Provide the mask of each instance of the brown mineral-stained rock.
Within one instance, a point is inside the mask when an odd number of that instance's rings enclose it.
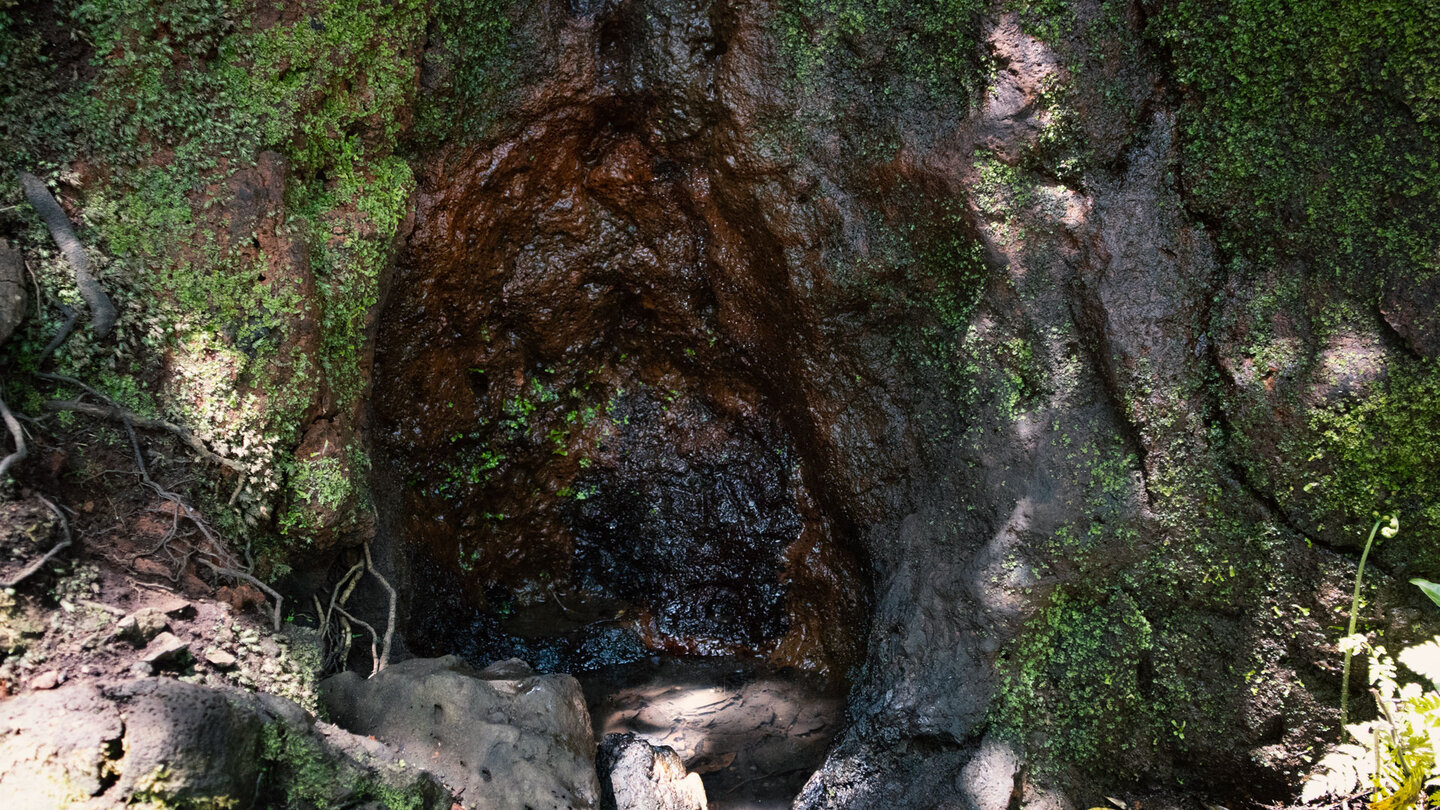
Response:
[[[1287,775],[1273,740],[1297,756],[1324,723],[1319,697],[1336,676],[1314,663],[1324,642],[1264,625],[1252,581],[1284,569],[1282,605],[1322,613],[1315,597],[1348,562],[1303,542],[1311,523],[1270,493],[1304,485],[1294,468],[1272,463],[1315,405],[1371,389],[1398,345],[1373,322],[1318,337],[1288,310],[1257,318],[1255,300],[1307,276],[1304,266],[1238,271],[1219,262],[1212,234],[1186,210],[1183,136],[1167,77],[1133,41],[1145,20],[1138,6],[1100,27],[1089,6],[1076,11],[1087,41],[1068,49],[1033,35],[1018,14],[983,14],[967,37],[994,62],[994,74],[958,103],[889,92],[913,87],[882,28],[847,33],[800,89],[767,5],[640,0],[624,3],[536,3],[523,19],[537,68],[483,138],[445,144],[417,160],[417,216],[377,338],[376,455],[398,480],[391,518],[414,553],[413,643],[445,649],[489,634],[565,656],[586,644],[551,628],[592,619],[650,652],[759,655],[815,671],[846,672],[846,654],[867,656],[848,709],[853,722],[796,804],[809,809],[941,806],[963,787],[978,808],[1012,804],[1020,755],[975,737],[991,717],[1017,638],[1060,595],[1094,601],[1095,582],[1222,570],[1238,601],[1217,599],[1214,581],[1180,603],[1137,592],[1145,622],[1186,627],[1185,650],[1231,662],[1266,657],[1270,681],[1297,687],[1252,699],[1208,671],[1177,676],[1208,710],[1208,730],[1177,743],[1155,735],[1113,764],[1154,777],[1244,784],[1236,801],[1273,799]],[[1427,355],[1426,290],[1395,282],[1382,303],[1385,321],[1413,352]],[[1228,537],[1186,534],[1191,522],[1267,538],[1262,550]],[[1250,352],[1259,333],[1296,348],[1295,360]],[[1050,160],[1058,137],[1084,142],[1068,169]],[[1125,667],[1157,683],[1155,649]],[[1019,800],[1052,807],[1055,795],[1029,784]],[[683,572],[684,605],[657,572]],[[929,255],[935,247],[980,255],[978,263]],[[1069,774],[1081,796],[1102,777]]]

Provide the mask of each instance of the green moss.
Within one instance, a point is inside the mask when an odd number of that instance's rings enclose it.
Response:
[[[425,55],[425,71],[438,77],[417,100],[417,130],[421,138],[442,140],[448,137],[472,138],[481,135],[494,121],[494,112],[516,84],[517,70],[513,55],[516,45],[512,17],[515,13],[511,0],[436,0],[433,13],[433,47]]]
[[[1098,776],[1128,778],[1136,774],[1135,764],[1155,748],[1157,735],[1168,730],[1163,710],[1147,692],[1151,687],[1142,671],[1149,666],[1155,640],[1151,625],[1131,598],[1118,590],[1087,596],[1074,595],[1061,591],[1005,652],[1001,663],[1002,683],[992,714],[1000,733],[1026,746],[1029,759],[1042,771],[1066,764]]]
[[[327,757],[313,738],[295,734],[276,723],[263,728],[261,753],[262,773],[262,789],[271,800],[283,800],[285,807],[341,808],[376,800],[389,810],[417,810],[427,806],[427,798],[418,787],[418,782],[408,789],[400,779],[390,783],[368,777]]]
[[[43,36],[41,8],[30,4],[22,6],[9,0],[0,2],[0,175],[9,179],[17,169],[41,173],[55,165],[63,147],[76,137],[77,124],[70,112],[69,99],[65,91],[67,76],[61,71],[60,54]],[[68,5],[62,1],[54,6],[62,12]]]
[[[1392,370],[1386,380],[1369,393],[1345,399],[1309,413],[1309,423],[1314,435],[1308,446],[1308,459],[1319,472],[1299,487],[1318,498],[1324,510],[1346,521],[1341,531],[1360,539],[1375,514],[1397,514],[1404,527],[1399,541],[1420,537],[1412,563],[1426,570],[1440,565],[1440,555],[1430,538],[1440,529],[1440,366],[1431,360],[1408,363]],[[1287,501],[1300,494],[1292,491],[1281,495]]]
[[[57,8],[78,41],[94,42],[91,78],[65,84],[56,131],[74,135],[53,148],[101,168],[81,203],[81,239],[100,248],[104,281],[121,307],[120,352],[92,345],[83,330],[70,340],[59,359],[61,369],[98,382],[124,403],[189,424],[211,445],[250,464],[238,510],[228,508],[230,491],[215,485],[214,519],[231,533],[269,529],[278,505],[280,529],[293,530],[297,511],[317,498],[334,500],[340,487],[333,470],[283,473],[306,412],[320,391],[329,390],[345,414],[363,393],[362,350],[378,301],[380,280],[415,185],[410,168],[397,156],[417,82],[430,5],[422,0],[378,4],[349,0],[328,0],[308,6],[300,18],[256,27],[268,12],[249,0],[90,0]],[[309,295],[304,265],[277,274],[244,236],[217,238],[217,215],[238,204],[225,180],[266,150],[278,151],[288,160],[282,234],[306,248],[319,299]],[[16,56],[43,79],[35,34],[21,31],[7,13],[0,20],[0,40],[17,44]],[[29,322],[17,345],[34,354],[58,325],[54,312]],[[48,295],[74,299],[63,265],[48,261],[37,274]],[[125,384],[125,380],[166,379],[163,393]],[[319,352],[308,332],[319,319]],[[32,241],[43,252],[43,233]]]
[[[316,509],[336,510],[343,506],[356,492],[356,486],[349,469],[336,458],[327,457],[316,460],[303,459],[298,462],[290,479],[290,489],[293,494],[288,509],[281,517],[279,523],[280,531],[286,535],[301,536],[316,527],[317,517]]]
[[[1179,0],[1155,18],[1152,30],[1173,55],[1175,72],[1186,93],[1180,125],[1195,207],[1222,224],[1221,242],[1234,260],[1263,268],[1300,258],[1369,299],[1388,275],[1440,271],[1440,37],[1440,6],[1425,0],[1367,0],[1338,4],[1317,0]]]
[[[916,89],[931,104],[964,108],[978,99],[984,81],[979,49],[981,15],[987,5],[976,0],[924,0],[915,3],[896,0],[781,0],[776,20],[777,36],[793,70],[796,88],[806,88],[822,77],[853,74],[865,92],[914,97]]]
[[[392,245],[406,211],[415,180],[408,165],[395,156],[367,162],[358,155],[349,155],[329,168],[334,179],[324,187],[307,187],[291,197],[290,204],[295,220],[308,234],[312,252],[312,264],[324,305],[320,366],[342,401],[353,401],[362,391],[362,351],[369,323],[378,302],[380,275],[390,261]]]

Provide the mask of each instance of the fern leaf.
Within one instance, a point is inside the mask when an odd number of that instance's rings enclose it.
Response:
[[[1405,666],[1440,686],[1440,635],[1422,644],[1407,648],[1400,653],[1399,659]]]
[[[1355,766],[1357,758],[1352,755],[1336,752],[1328,755],[1321,760],[1302,787],[1301,803],[1311,803],[1327,796],[1342,796],[1354,793],[1359,784],[1360,778]]]
[[[1398,810],[1412,804],[1419,795],[1423,787],[1428,769],[1428,763],[1423,767],[1414,767],[1410,774],[1391,795],[1368,804],[1369,810]]]

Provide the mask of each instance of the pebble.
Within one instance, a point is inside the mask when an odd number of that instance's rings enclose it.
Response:
[[[116,633],[128,638],[138,646],[144,646],[170,627],[164,612],[155,608],[143,608],[123,618],[116,626]]]
[[[142,662],[158,667],[180,663],[189,652],[189,644],[170,633],[166,632],[156,637],[146,649],[142,657]]]
[[[237,665],[237,660],[235,656],[223,650],[211,650],[206,653],[205,657],[207,662],[216,668],[222,670],[228,670],[233,668]]]
[[[30,688],[38,690],[45,690],[54,689],[64,681],[64,675],[51,669],[36,676],[29,681]]]

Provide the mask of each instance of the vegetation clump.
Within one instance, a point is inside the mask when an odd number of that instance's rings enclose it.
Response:
[[[1298,259],[1351,289],[1362,299],[1372,299],[1388,276],[1426,277],[1440,270],[1440,57],[1440,7],[1426,0],[1367,0],[1338,4],[1317,0],[1179,0],[1152,20],[1152,35],[1173,56],[1175,75],[1184,92],[1181,125],[1192,206],[1223,226],[1218,238],[1236,266],[1262,270]]]

